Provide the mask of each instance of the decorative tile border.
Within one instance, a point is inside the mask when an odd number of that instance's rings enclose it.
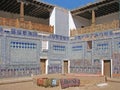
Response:
[[[61,73],[62,73],[62,65],[56,65],[58,64],[54,65],[56,64],[52,65],[48,65],[48,74]]]
[[[38,65],[33,65],[35,64],[31,65],[18,65],[4,66],[0,66],[0,78],[4,78],[15,77],[21,77],[34,75],[38,75],[40,72],[40,67],[39,69]]]

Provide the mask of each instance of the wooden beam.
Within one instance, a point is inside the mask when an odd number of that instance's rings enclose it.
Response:
[[[107,5],[111,4],[115,2],[117,2],[117,0],[114,0],[103,4],[97,5],[91,8],[86,8],[88,9],[81,10],[81,8],[74,11],[71,11],[72,15],[75,15],[86,12],[86,11],[90,11],[94,9],[95,10],[96,8],[96,10],[101,7],[105,5]]]
[[[33,8],[28,9],[29,12],[25,14],[31,15],[29,16],[32,16],[32,12]]]
[[[4,2],[3,1],[0,7],[3,11],[5,7],[9,4],[9,0],[5,1],[7,0],[3,0]]]
[[[20,5],[16,4],[16,8],[13,8],[13,7],[10,9],[8,10],[11,12],[19,14],[20,12]]]
[[[41,11],[44,11],[40,8],[37,8],[31,12],[31,15],[35,15],[40,12],[39,11],[43,12]]]
[[[37,7],[40,7],[44,9],[51,10],[53,8],[47,8],[46,6],[42,6],[45,5],[45,4],[34,1],[34,3],[32,3],[29,1],[28,1],[23,2]]]
[[[30,14],[32,9],[33,9],[33,5],[32,7],[29,3],[26,7],[26,4],[24,8],[26,9],[24,9],[25,15],[26,15]]]
[[[18,3],[14,2],[11,3],[12,5],[11,4],[9,8],[6,8],[7,11],[13,12],[13,10],[19,7]],[[13,6],[13,4],[14,4],[14,5]]]
[[[3,5],[3,3],[6,1],[4,0],[0,0],[0,6]],[[0,8],[1,8],[2,7],[0,7]]]
[[[17,4],[13,1],[7,0],[9,1],[7,5],[8,6],[5,6],[4,10],[7,11],[13,4]]]

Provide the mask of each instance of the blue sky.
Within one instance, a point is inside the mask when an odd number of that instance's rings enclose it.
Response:
[[[59,6],[70,10],[80,7],[92,2],[97,1],[95,0],[38,0],[41,1],[46,2],[51,4]]]

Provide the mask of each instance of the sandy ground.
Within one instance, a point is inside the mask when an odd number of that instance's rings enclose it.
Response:
[[[99,87],[95,85],[86,86],[74,87],[70,87],[65,89],[61,89],[61,87],[60,86],[56,87],[48,88],[40,87],[36,85],[31,82],[23,82],[25,83],[20,83],[10,84],[2,85],[0,86],[0,90],[120,90],[120,83],[110,82],[108,82],[108,85],[103,87]]]
[[[70,87],[65,89],[61,89],[61,86],[60,85],[56,87],[52,87],[46,88],[38,86],[31,80],[32,81],[24,82],[16,83],[6,84],[0,85],[0,90],[120,90],[120,83],[116,82],[104,82],[104,78],[102,77],[85,77],[81,76],[83,77],[77,77],[75,78],[80,78],[81,82],[81,83],[80,87]],[[40,76],[36,76],[39,77],[49,77],[49,78],[53,77],[56,78],[54,77],[59,78],[67,78],[76,77],[74,76],[69,76],[57,75],[53,75],[47,76],[44,75]],[[109,84],[105,86],[96,86],[101,83],[105,83]],[[35,76],[34,78],[36,78]]]

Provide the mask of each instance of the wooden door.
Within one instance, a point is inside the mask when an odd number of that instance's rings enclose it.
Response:
[[[104,60],[104,75],[107,77],[111,77],[111,61],[109,60]]]
[[[46,70],[46,59],[40,59],[40,64],[41,70],[41,74],[45,74]]]
[[[68,73],[68,61],[64,61],[64,74],[67,73]]]

